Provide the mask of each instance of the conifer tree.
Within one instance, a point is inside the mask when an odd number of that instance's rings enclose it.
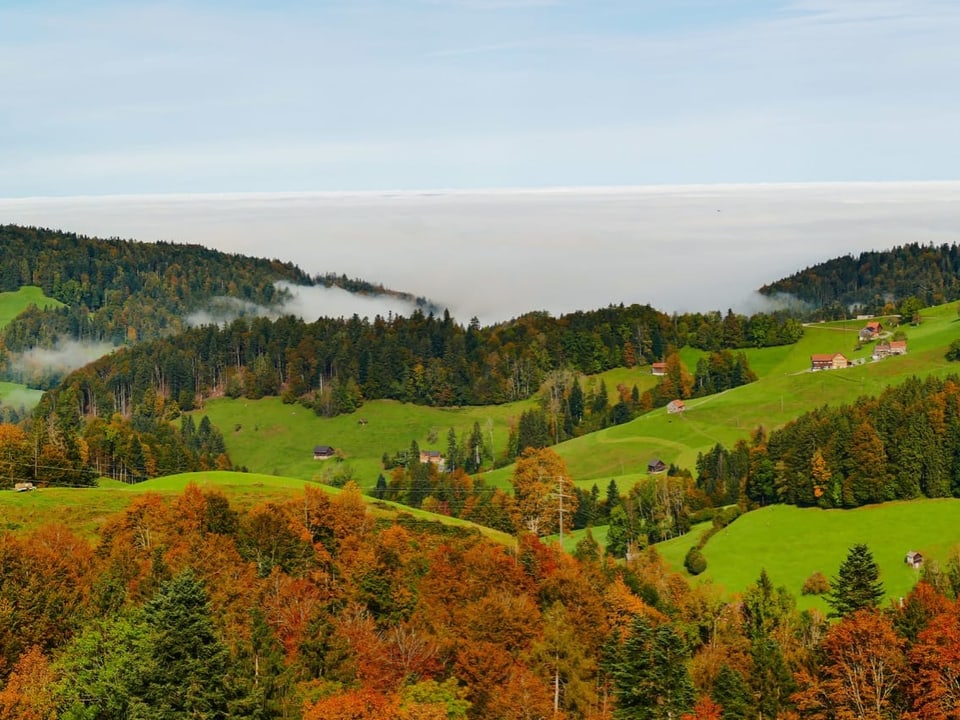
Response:
[[[879,580],[879,569],[868,547],[864,544],[857,544],[852,547],[840,568],[837,576],[831,580],[831,591],[826,599],[832,610],[829,617],[844,617],[858,610],[878,607],[884,595],[883,587]]]
[[[228,666],[228,652],[216,634],[206,593],[202,583],[187,570],[164,584],[152,600],[143,608],[143,619],[146,626],[146,660],[150,671],[143,674],[144,685],[138,693],[145,706],[142,710],[144,719],[193,718],[200,719],[225,717],[227,712],[227,694],[225,683]]]
[[[617,699],[617,708],[614,713],[615,720],[654,720],[678,718],[693,707],[695,698],[693,685],[686,665],[688,651],[682,639],[668,622],[654,626],[649,618],[639,615],[634,618],[630,635],[624,643],[612,668],[614,688]]]

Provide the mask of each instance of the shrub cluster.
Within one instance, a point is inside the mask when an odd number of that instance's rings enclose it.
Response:
[[[830,584],[828,578],[818,571],[814,573],[806,579],[800,592],[804,595],[822,595],[830,592]]]
[[[684,560],[684,566],[690,574],[695,576],[700,574],[706,570],[707,566],[707,561],[699,547],[693,545],[687,553]]]

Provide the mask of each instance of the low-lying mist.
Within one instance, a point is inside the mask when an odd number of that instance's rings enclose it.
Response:
[[[697,186],[470,192],[314,193],[97,197],[0,200],[2,221],[64,229],[98,236],[197,243],[227,251],[294,261],[310,274],[342,273],[432,299],[464,323],[476,315],[485,325],[533,310],[546,310],[554,314],[615,304],[647,303],[664,311],[734,310],[747,313],[780,306],[754,292],[760,286],[832,257],[913,242],[941,244],[960,240],[960,182],[934,183],[844,183],[793,185]],[[311,319],[315,314],[368,316],[408,311],[391,300],[300,290],[290,306]]]

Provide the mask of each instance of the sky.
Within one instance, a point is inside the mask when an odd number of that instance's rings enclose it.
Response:
[[[411,190],[863,181],[953,180],[960,165],[960,95],[953,90],[960,72],[960,3],[949,0],[331,0],[113,2],[50,0],[3,0],[0,14],[0,198],[132,194]]]
[[[960,2],[953,0],[209,0],[126,1],[0,0],[0,220],[109,237],[186,242],[296,262],[310,273],[344,273],[433,299],[463,320],[501,321],[533,309],[558,313],[622,302],[649,303],[665,311],[762,308],[754,291],[760,285],[835,256],[910,242],[957,242],[960,225],[960,101]],[[305,313],[373,314],[386,308],[337,294],[297,297]]]

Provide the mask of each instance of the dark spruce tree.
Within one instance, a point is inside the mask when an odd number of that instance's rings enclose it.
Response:
[[[612,677],[618,706],[614,713],[615,720],[645,720],[678,719],[693,707],[695,698],[694,688],[686,664],[690,656],[683,640],[669,623],[653,624],[647,617],[637,616],[633,621],[630,635],[619,649],[618,655],[612,664]]]
[[[228,695],[226,683],[229,660],[228,652],[216,633],[206,592],[202,583],[188,570],[164,584],[152,600],[143,608],[143,618],[146,629],[146,658],[150,671],[142,675],[144,683],[138,694],[145,704],[142,717],[152,719],[187,718],[208,719],[227,717]]]
[[[831,580],[831,590],[826,599],[832,610],[829,617],[844,617],[858,610],[878,607],[884,595],[883,587],[879,579],[879,569],[868,547],[864,544],[857,544],[852,547],[840,567],[838,575]]]

